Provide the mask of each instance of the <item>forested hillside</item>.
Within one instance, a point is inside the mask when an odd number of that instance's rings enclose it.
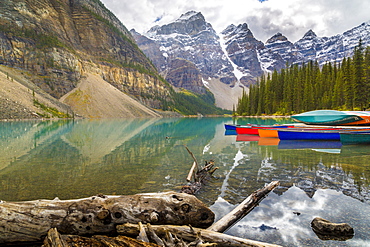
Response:
[[[350,58],[344,58],[340,64],[334,63],[327,63],[320,67],[317,61],[310,61],[306,63],[287,66],[287,69],[282,69],[279,73],[275,71],[271,74],[265,75],[260,78],[257,84],[250,87],[250,94],[244,92],[242,96],[239,100],[234,114],[239,115],[288,115],[301,112],[320,109],[353,110],[363,110],[369,108],[370,96],[370,47],[364,48],[361,39],[354,52],[354,56]]]
[[[130,33],[122,23],[98,0],[41,0],[35,1],[17,0],[9,0],[0,2],[0,71],[4,72],[2,84],[15,83],[11,91],[0,90],[0,119],[43,118],[51,118],[69,116],[78,116],[87,118],[135,117],[188,114],[217,114],[225,112],[215,106],[215,100],[209,99],[208,95],[186,94],[179,89],[176,93],[173,88],[158,72],[152,63],[138,47]],[[86,78],[93,78],[102,89],[97,92],[89,87],[82,87]],[[51,107],[64,114],[60,115],[51,114],[43,110]],[[27,99],[27,102],[18,100],[18,98]],[[24,93],[22,97],[17,96],[20,92]],[[112,106],[102,110],[102,106]],[[176,111],[176,113],[169,113],[165,111]],[[142,112],[143,106],[148,109]]]

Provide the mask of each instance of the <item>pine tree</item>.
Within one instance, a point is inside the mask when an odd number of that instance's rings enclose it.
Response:
[[[341,110],[342,109],[345,107],[345,101],[343,81],[343,74],[342,70],[339,70],[337,73],[333,94],[332,99],[332,108],[335,109]]]
[[[364,49],[362,45],[362,40],[360,39],[358,46],[355,47],[353,59],[354,71],[354,89],[357,97],[355,99],[355,106],[361,108],[359,109],[363,110],[365,106],[366,108],[368,103],[369,92],[367,84],[365,83],[364,62],[364,52],[363,54]]]
[[[366,90],[368,90],[367,101],[367,105],[364,106],[367,108],[369,108],[370,97],[369,93],[370,95],[369,89],[370,91],[370,46],[366,48],[364,58],[364,78],[365,82],[364,83],[366,86]]]
[[[266,80],[265,82],[265,77],[264,74],[261,78],[261,82],[260,80],[257,90],[258,90],[257,96],[258,95],[258,102],[256,115],[262,115],[262,111],[266,110],[265,109],[265,103],[264,98],[265,90],[265,86]]]
[[[342,63],[343,79],[344,94],[345,102],[346,109],[353,110],[354,108],[355,96],[353,79],[353,75],[352,62],[350,58],[344,58]]]
[[[264,104],[263,111],[266,115],[271,115],[273,112],[272,106],[272,102],[274,97],[274,93],[271,87],[271,81],[270,74],[268,74],[267,77],[265,84],[263,99]]]

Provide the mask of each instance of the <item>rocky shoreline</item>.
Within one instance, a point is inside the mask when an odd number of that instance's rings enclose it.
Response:
[[[0,120],[11,120],[32,119],[41,119],[41,117],[36,113],[31,110],[26,108],[22,105],[9,99],[0,98]]]

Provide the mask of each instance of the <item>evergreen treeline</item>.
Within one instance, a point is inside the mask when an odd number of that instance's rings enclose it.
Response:
[[[212,114],[221,115],[226,114],[230,114],[230,111],[219,108],[215,106],[215,100],[214,96],[211,92],[207,90],[205,94],[198,94],[191,92],[187,90],[183,90],[174,94],[174,103],[172,107],[169,107],[173,110],[180,113],[184,115],[195,115],[199,113],[203,115]]]
[[[347,110],[363,110],[369,108],[370,96],[370,47],[364,48],[360,39],[358,46],[355,47],[353,58],[343,58],[341,65],[334,63],[327,63],[320,68],[318,62],[311,61],[300,65],[296,64],[289,66],[279,72],[275,71],[271,74],[261,77],[256,85],[250,86],[249,94],[244,92],[238,103],[236,111],[234,109],[234,114],[242,116],[257,115],[288,115],[313,110],[324,109]]]

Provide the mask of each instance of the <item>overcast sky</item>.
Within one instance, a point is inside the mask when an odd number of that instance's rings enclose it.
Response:
[[[256,38],[264,42],[279,31],[293,42],[299,40],[311,28],[319,37],[330,36],[342,33],[352,28],[370,20],[370,0],[258,0],[101,0],[107,8],[111,10],[122,22],[130,31],[133,27],[138,32],[143,33],[149,30],[153,25],[163,25],[172,22],[188,11],[192,10],[201,12],[204,16],[207,22],[211,23],[213,27],[217,32],[221,32],[230,24],[238,25],[246,22]]]

